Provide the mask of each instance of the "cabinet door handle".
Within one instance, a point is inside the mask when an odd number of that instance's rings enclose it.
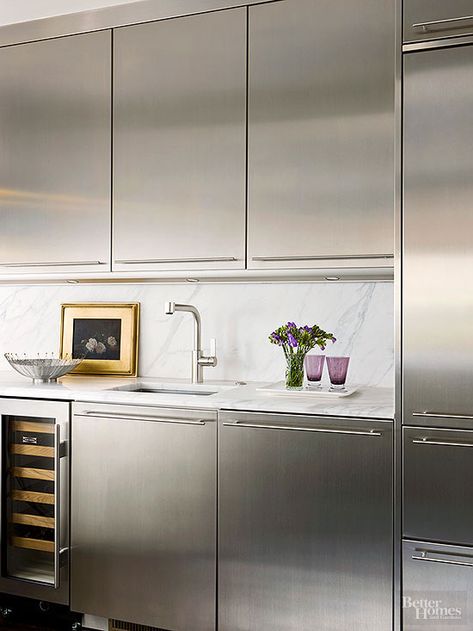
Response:
[[[454,561],[446,559],[440,559],[430,558],[426,556],[416,555],[411,555],[412,560],[417,561],[443,564],[467,567],[473,567],[473,563],[470,562]]]
[[[90,410],[92,411],[85,411],[74,416],[91,416],[99,418],[128,420],[139,421],[152,421],[157,422],[178,424],[195,425],[205,425],[206,421],[202,419],[195,420],[182,418],[169,418],[153,415],[141,414],[137,415],[115,412],[103,412]]]
[[[235,257],[204,257],[200,258],[174,258],[152,259],[119,259],[115,260],[115,264],[124,264],[128,265],[141,264],[162,264],[185,263],[201,263],[224,262],[233,262],[239,260]]]
[[[391,254],[367,254],[365,255],[328,255],[294,256],[252,256],[252,261],[280,262],[289,261],[300,261],[323,260],[352,260],[375,259],[391,259],[395,256]]]
[[[383,435],[382,432],[371,430],[344,430],[325,428],[316,428],[296,426],[276,425],[263,424],[247,423],[239,421],[232,421],[230,422],[224,422],[223,425],[229,427],[236,427],[260,429],[281,430],[299,431],[319,433],[341,434],[346,435],[355,435],[370,436],[374,437]]]
[[[12,268],[19,267],[48,267],[71,266],[84,266],[101,265],[105,265],[106,263],[102,261],[74,261],[76,262],[68,261],[60,261],[56,262],[33,262],[13,263],[9,262],[5,263],[0,263],[0,267],[8,267]]]
[[[54,586],[56,590],[60,587],[60,567],[61,545],[61,462],[61,439],[60,426],[57,422],[55,426],[54,465],[55,470],[54,493],[54,515],[55,519],[54,526]]]
[[[422,30],[423,32],[427,32],[430,30],[447,30],[450,28],[460,27],[463,25],[460,23],[467,21],[473,21],[473,16],[462,16],[460,17],[450,18],[438,20],[421,22],[412,24],[412,29],[417,30]]]
[[[452,414],[448,414],[433,412],[412,412],[412,416],[416,417],[437,418],[441,418],[457,420],[473,420],[473,416],[469,415]]]
[[[473,443],[465,443],[449,441],[441,441],[433,440],[426,438],[420,439],[413,439],[411,443],[430,446],[439,446],[462,447],[468,447],[473,448]]]

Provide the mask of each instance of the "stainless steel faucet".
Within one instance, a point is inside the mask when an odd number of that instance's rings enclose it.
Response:
[[[208,366],[213,367],[217,365],[216,348],[216,341],[214,337],[210,341],[210,356],[205,356],[201,346],[201,319],[199,311],[192,305],[180,304],[172,302],[165,302],[165,314],[172,315],[177,311],[188,312],[192,314],[194,318],[194,345],[192,353],[192,383],[203,383],[203,367]]]

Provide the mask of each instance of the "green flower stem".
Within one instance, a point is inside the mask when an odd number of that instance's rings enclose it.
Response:
[[[304,377],[304,361],[306,354],[306,352],[299,349],[295,352],[289,353],[285,353],[287,362],[286,373],[286,389],[302,389]]]

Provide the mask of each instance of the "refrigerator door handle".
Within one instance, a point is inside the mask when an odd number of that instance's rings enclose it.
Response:
[[[412,416],[414,417],[437,418],[441,418],[457,420],[473,420],[473,415],[449,414],[433,412],[412,412]]]
[[[427,556],[429,554],[441,554],[445,556],[454,556],[447,552],[441,551],[425,551],[427,550],[419,551],[415,550],[421,554],[412,554],[411,559],[415,561],[438,563],[448,565],[452,565],[466,567],[473,567],[473,562],[469,562],[465,561],[436,558],[432,558]]]
[[[415,30],[420,30],[424,32],[428,32],[434,30],[447,30],[453,28],[458,28],[462,26],[461,22],[472,21],[473,23],[473,16],[467,15],[468,16],[463,16],[438,20],[415,23],[412,24],[411,28]]]
[[[413,439],[411,443],[430,446],[439,446],[460,447],[468,447],[473,448],[473,443],[462,442],[448,441],[433,440],[426,437],[421,439]]]

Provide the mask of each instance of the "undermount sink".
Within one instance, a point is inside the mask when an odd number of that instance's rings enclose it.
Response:
[[[177,386],[170,386],[168,387],[160,385],[146,384],[137,384],[114,387],[109,390],[136,393],[161,394],[195,396],[208,396],[216,394],[221,388],[209,390],[210,389],[203,389],[198,386],[194,388],[181,388]]]
[[[139,386],[135,387],[131,387],[121,388],[116,388],[119,390],[131,392],[144,393],[172,394],[181,395],[204,396],[212,395],[218,393],[215,391],[187,390],[183,390],[171,388],[163,388],[141,387]]]

